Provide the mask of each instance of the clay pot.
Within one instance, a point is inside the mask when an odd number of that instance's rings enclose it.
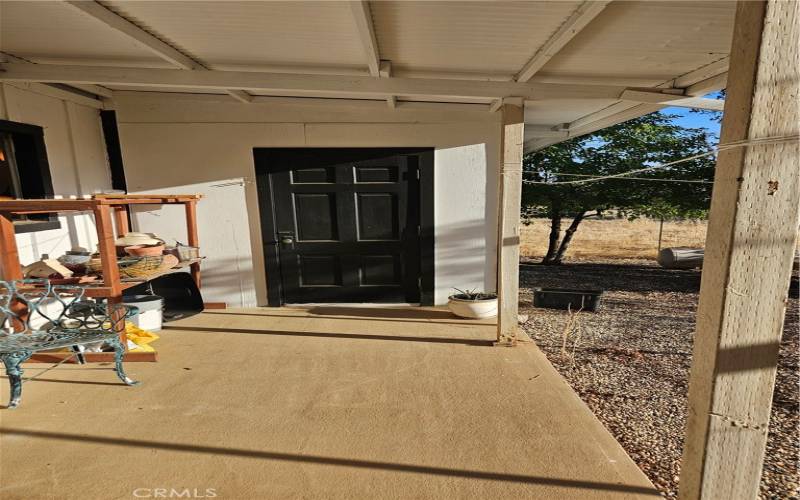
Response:
[[[145,245],[137,245],[129,246],[125,247],[125,252],[129,255],[133,257],[143,257],[158,256],[162,255],[165,248],[163,244],[158,245],[149,246]]]

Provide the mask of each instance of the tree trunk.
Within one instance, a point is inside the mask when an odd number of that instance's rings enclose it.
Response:
[[[551,229],[549,237],[549,243],[547,252],[541,263],[547,265],[552,264],[557,252],[561,229],[561,220],[560,205],[554,201],[551,206],[551,211],[550,215],[551,221]]]
[[[586,211],[581,211],[574,217],[570,225],[567,229],[558,249],[553,259],[552,264],[559,265],[561,264],[564,255],[580,223],[585,218]]]

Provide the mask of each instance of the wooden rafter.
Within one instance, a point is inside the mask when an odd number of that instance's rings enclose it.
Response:
[[[568,137],[575,137],[590,133],[596,130],[657,111],[668,105],[676,105],[671,102],[667,104],[633,102],[629,101],[621,101],[612,105],[575,120],[567,125]],[[681,99],[685,101],[725,88],[727,84],[728,57],[720,60],[685,74],[658,87],[668,91],[680,84],[683,91]],[[525,151],[537,150],[560,141],[564,139],[552,138],[535,138],[526,142]],[[720,103],[710,103],[701,100],[699,104],[707,104],[718,107]],[[672,94],[665,94],[668,100]]]
[[[366,57],[366,63],[372,76],[378,77],[380,72],[380,57],[369,4],[366,0],[349,2],[358,35]]]
[[[523,67],[514,79],[520,82],[527,82],[572,39],[605,9],[610,1],[601,1],[587,0],[579,6],[576,10],[563,24],[543,45]]]
[[[67,3],[111,28],[125,35],[130,39],[159,57],[184,70],[190,70],[207,71],[206,67],[125,18],[95,1],[76,0],[68,0]],[[236,89],[222,89],[240,102],[250,102],[253,97],[243,91]]]
[[[650,103],[681,107],[712,110],[719,111],[723,111],[724,107],[724,100],[695,97],[685,97],[682,93],[678,94],[658,93],[636,90],[625,90],[620,96],[622,100],[643,103]]]

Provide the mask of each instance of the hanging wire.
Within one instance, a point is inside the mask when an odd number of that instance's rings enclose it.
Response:
[[[585,184],[609,179],[620,178],[639,173],[663,169],[672,166],[684,163],[715,154],[718,152],[732,149],[742,147],[793,142],[800,140],[800,135],[793,135],[791,136],[776,136],[757,139],[750,139],[732,142],[720,145],[706,152],[698,154],[678,160],[666,163],[629,171],[621,173],[584,179],[569,181],[556,181],[552,182],[523,179],[522,183],[529,184],[539,184],[554,185]],[[538,173],[529,171],[524,173]]]
[[[623,177],[617,179],[622,180],[635,180],[639,181],[662,182],[689,183],[694,183],[713,184],[713,181],[702,180],[680,179],[654,178],[634,177]],[[556,173],[557,176],[580,177],[585,177],[595,179],[601,179],[602,177],[589,174]],[[546,182],[538,182],[542,183],[551,184]]]

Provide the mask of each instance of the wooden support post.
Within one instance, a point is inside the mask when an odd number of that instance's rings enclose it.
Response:
[[[118,321],[118,309],[114,306],[122,302],[122,292],[114,238],[114,233],[111,218],[111,207],[104,205],[98,205],[93,210],[97,230],[99,251],[102,267],[104,286],[108,287],[110,291],[107,299],[107,303],[112,321],[112,326],[117,330],[123,345],[127,347],[127,340],[124,328],[124,321]]]
[[[93,212],[97,229],[99,252],[101,260],[104,286],[110,290],[110,296],[121,296],[120,276],[115,247],[113,227],[111,220],[110,207],[105,205],[99,205],[94,208]]]
[[[754,499],[758,494],[788,288],[800,214],[800,180],[798,136],[800,81],[800,3],[775,0],[767,2],[738,2],[721,139],[721,144],[771,137],[795,136],[795,140],[730,149],[719,153],[708,229],[689,391],[689,411],[680,482],[680,497],[685,500],[704,499]]]
[[[197,227],[197,215],[196,208],[197,202],[194,200],[185,203],[185,209],[187,225],[187,243],[191,246],[199,247],[199,237]],[[195,262],[190,265],[191,274],[199,290],[201,286],[200,262]]]
[[[114,206],[114,217],[117,237],[121,237],[130,232],[129,219],[129,211],[127,205],[123,205],[119,206]]]
[[[9,281],[21,279],[23,278],[22,270],[20,266],[14,227],[11,214],[7,213],[0,213],[0,276],[4,280]]]
[[[506,99],[500,109],[502,113],[501,156],[500,166],[497,256],[497,288],[499,303],[497,330],[497,339],[499,343],[512,345],[516,342],[518,330],[519,251],[520,237],[520,219],[524,130],[523,103],[522,98]]]

